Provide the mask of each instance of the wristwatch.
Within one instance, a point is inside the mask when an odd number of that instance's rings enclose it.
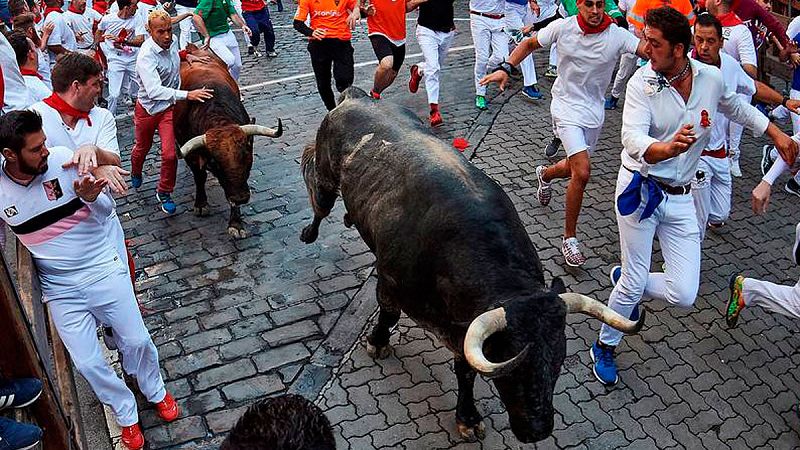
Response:
[[[506,74],[510,76],[513,68],[513,66],[504,59],[503,60],[498,66],[495,70],[495,71],[500,70],[504,71]]]

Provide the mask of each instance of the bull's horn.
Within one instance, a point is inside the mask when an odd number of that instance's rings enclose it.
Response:
[[[569,313],[582,313],[596,318],[614,328],[627,334],[634,334],[639,332],[644,324],[646,311],[642,308],[640,318],[636,321],[629,320],[602,303],[590,297],[576,293],[565,293],[558,295],[566,304]]]
[[[182,157],[186,157],[189,153],[198,148],[205,146],[206,142],[205,134],[191,138],[189,141],[187,141],[180,149],[178,154]]]
[[[240,127],[243,132],[248,136],[258,135],[272,137],[280,137],[283,133],[282,125],[282,121],[278,118],[278,126],[277,130],[259,125],[241,125]]]
[[[473,320],[468,328],[464,342],[464,352],[467,362],[479,373],[487,377],[496,377],[506,375],[515,368],[523,359],[528,350],[528,345],[518,354],[509,360],[499,363],[494,363],[488,360],[483,352],[483,345],[486,339],[496,332],[504,330],[507,326],[505,308],[499,307],[483,313]]]

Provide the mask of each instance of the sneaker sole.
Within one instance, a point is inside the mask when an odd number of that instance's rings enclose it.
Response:
[[[762,148],[762,155],[760,167],[761,169],[762,175],[766,175],[767,171],[766,169],[765,171],[766,165],[766,164],[770,150],[768,145],[764,145]]]
[[[42,394],[42,390],[40,390],[34,397],[27,402],[19,405],[13,406],[13,408],[17,409],[24,408],[30,405],[40,398],[41,394]]]
[[[737,326],[739,317],[741,310],[739,310],[739,313],[734,317],[729,316],[730,306],[731,308],[731,303],[734,299],[733,294],[735,287],[736,280],[740,274],[734,272],[729,278],[729,298],[726,303],[725,312],[725,320],[727,325],[729,329],[735,328]]]
[[[607,386],[611,386],[616,385],[619,381],[619,375],[617,375],[615,380],[611,383],[606,382],[600,378],[595,369],[596,363],[594,355],[592,348],[589,349],[590,357],[593,363],[592,368],[592,372],[593,374],[600,383]]]
[[[796,239],[794,244],[793,251],[794,260],[795,264],[800,265],[800,224],[799,222],[796,228]]]
[[[166,214],[171,215],[175,213],[176,211],[171,212],[167,211],[161,203],[161,201],[158,196],[158,193],[156,193],[155,197],[158,202],[159,202],[159,206],[163,213],[164,212]]]
[[[612,286],[616,286],[617,282],[614,281],[614,279],[613,275],[617,267],[622,267],[620,266],[614,266],[609,273],[609,278],[611,282]]]
[[[41,441],[40,441],[35,442],[35,443],[25,447],[22,447],[16,450],[30,450],[34,448],[39,445]]]
[[[796,191],[791,189],[787,183],[784,187],[784,191],[793,195],[800,197],[800,191]]]
[[[585,264],[585,260],[583,263],[578,264],[569,262],[565,255],[565,263],[570,267],[575,267],[573,268],[581,267]],[[562,251],[562,255],[563,257],[563,253]]]

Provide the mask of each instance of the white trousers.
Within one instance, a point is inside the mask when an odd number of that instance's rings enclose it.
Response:
[[[742,291],[743,299],[748,306],[760,306],[772,312],[778,313],[789,317],[800,318],[800,281],[793,286],[781,285],[765,281],[749,278],[745,278]]]
[[[664,301],[672,305],[687,308],[694,304],[699,285],[701,253],[701,242],[692,195],[671,195],[664,193],[665,198],[649,218],[639,221],[644,205],[630,215],[622,216],[615,206],[620,237],[622,275],[609,297],[609,307],[627,318],[644,296]],[[650,273],[653,242],[654,236],[658,237],[665,262],[665,273]],[[599,339],[603,343],[616,346],[621,341],[623,333],[604,324],[601,329]],[[615,199],[625,190],[633,176],[627,169],[621,167],[617,181]]]
[[[506,2],[505,13],[505,21],[506,29],[518,30],[534,23],[535,17],[528,4],[522,5]],[[535,69],[533,54],[530,54],[520,62],[519,67],[523,74],[523,78],[524,86],[531,86],[537,84],[538,81]]]
[[[179,36],[179,43],[180,49],[184,49],[192,41],[191,37],[191,33],[195,31],[192,19],[193,18],[189,17],[179,22],[180,33]],[[184,6],[175,4],[177,14],[181,14],[187,12],[193,12],[194,8]]]
[[[113,327],[115,340],[123,359],[123,370],[135,377],[141,391],[150,402],[158,402],[164,399],[166,392],[160,372],[158,353],[141,316],[125,262],[120,257],[118,271],[94,283],[82,287],[67,298],[60,298],[47,303],[54,324],[76,367],[88,382],[100,401],[112,409],[120,426],[129,426],[138,422],[137,405],[133,394],[104,359],[96,332],[97,322]]]
[[[730,159],[735,161],[739,160],[740,149],[739,149],[744,128],[744,126],[730,120],[728,138],[728,146]],[[752,96],[741,94],[737,94],[749,104],[752,100]]]
[[[481,86],[479,82],[486,74],[489,68],[497,67],[508,55],[508,36],[503,32],[504,19],[493,19],[474,14],[470,14],[470,26],[475,49],[474,81],[476,94],[482,96],[486,94],[487,86]]]
[[[610,93],[613,97],[618,98],[622,95],[622,92],[625,87],[630,76],[636,71],[638,58],[635,54],[623,53],[620,57],[619,67],[616,74],[612,88]]]
[[[788,116],[791,120],[793,131],[793,135],[798,135],[800,132],[800,116],[791,112],[783,106],[780,106],[773,111],[772,115],[777,118],[781,118],[781,113],[784,117]],[[800,100],[800,91],[792,89],[790,89],[790,99]],[[774,160],[781,157],[774,145],[771,150],[771,158]],[[800,183],[800,171],[793,176],[796,182]]]
[[[107,78],[108,82],[108,110],[115,116],[117,112],[118,101],[122,93],[122,88],[124,87],[133,98],[139,90],[134,86],[138,86],[135,80],[135,70],[136,58],[118,58],[113,56],[108,58]]]
[[[418,66],[424,77],[426,90],[429,103],[435,104],[439,104],[439,82],[441,70],[444,64],[447,53],[452,43],[455,32],[440,32],[418,25],[416,31],[417,40],[424,58],[424,63]]]
[[[241,56],[238,42],[232,30],[230,30],[226,33],[212,37],[210,41],[210,47],[214,52],[218,56],[226,63],[234,80],[238,81],[242,66]]]
[[[721,224],[728,219],[731,208],[732,180],[728,158],[716,158],[709,156],[701,156],[699,161],[695,178],[692,183],[692,193],[696,210],[701,240],[703,240],[708,223]],[[700,177],[702,171],[702,180]]]

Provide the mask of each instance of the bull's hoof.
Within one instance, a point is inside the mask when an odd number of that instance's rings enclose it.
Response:
[[[305,243],[308,244],[315,242],[318,236],[318,227],[314,227],[313,224],[305,227],[302,231],[300,236],[300,240]]]
[[[388,357],[391,352],[391,345],[386,345],[377,347],[367,342],[366,346],[368,355],[374,359],[384,359]]]
[[[227,233],[232,237],[235,239],[243,239],[247,237],[248,235],[247,231],[243,228],[241,227],[229,226],[227,229]]]
[[[343,221],[346,228],[350,228],[353,226],[353,222],[351,220],[349,216],[350,215],[346,213],[343,218]]]
[[[482,420],[475,425],[470,426],[457,421],[457,425],[458,431],[462,438],[469,442],[473,442],[479,440],[485,439],[485,426]]]
[[[195,206],[193,210],[193,211],[195,215],[201,217],[208,216],[210,213],[210,209],[209,205],[205,205],[201,206]]]

